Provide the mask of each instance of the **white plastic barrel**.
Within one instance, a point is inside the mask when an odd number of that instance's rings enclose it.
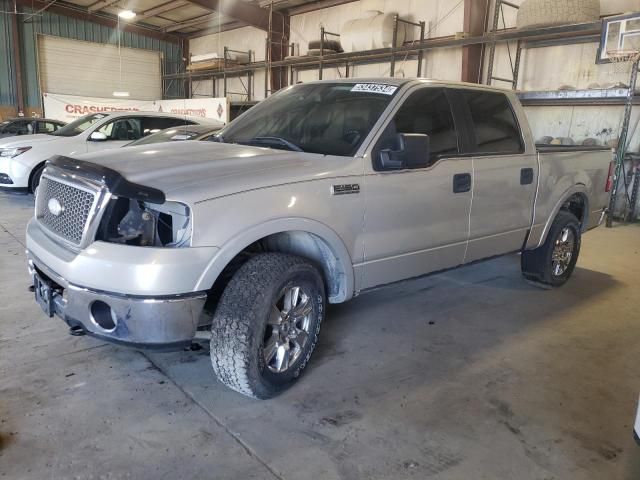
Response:
[[[340,39],[343,49],[347,52],[351,52],[368,50],[391,47],[393,42],[394,18],[396,14],[386,14],[376,11],[365,12],[364,17],[346,22],[342,29]],[[399,22],[396,46],[401,46],[404,42],[406,38],[406,25]]]

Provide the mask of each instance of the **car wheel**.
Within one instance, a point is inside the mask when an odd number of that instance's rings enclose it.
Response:
[[[34,197],[37,193],[37,191],[41,178],[42,174],[45,168],[44,164],[41,166],[36,168],[36,169],[33,173],[30,180],[29,187],[30,191],[34,194]]]
[[[316,267],[303,258],[279,253],[268,253],[255,256],[245,263],[233,277],[223,293],[213,318],[210,352],[213,368],[219,380],[231,389],[251,397],[263,399],[272,397],[291,386],[300,376],[307,364],[316,346],[325,308],[325,292],[322,278]]]
[[[567,211],[560,211],[553,222],[545,242],[542,246],[534,250],[523,252],[521,258],[521,266],[523,274],[528,280],[547,286],[557,287],[563,285],[569,279],[573,272],[579,255],[581,240],[581,232],[580,223],[574,215]]]

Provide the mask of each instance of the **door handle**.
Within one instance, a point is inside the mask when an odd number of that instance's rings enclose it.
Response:
[[[453,180],[453,193],[462,193],[469,192],[471,189],[472,182],[470,173],[465,173],[463,174],[458,174],[454,175]]]
[[[533,168],[523,168],[522,170],[521,168],[520,183],[522,185],[529,185],[533,183],[534,176],[534,172]]]

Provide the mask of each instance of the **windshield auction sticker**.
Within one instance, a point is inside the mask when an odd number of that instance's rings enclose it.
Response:
[[[377,94],[391,95],[395,93],[398,88],[397,86],[382,84],[365,83],[363,84],[357,84],[353,87],[351,91],[354,92],[379,93]]]

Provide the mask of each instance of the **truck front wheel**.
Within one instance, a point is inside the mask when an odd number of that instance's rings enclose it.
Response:
[[[531,281],[547,286],[557,287],[562,285],[571,277],[579,255],[581,240],[581,232],[579,220],[571,213],[567,211],[560,211],[553,222],[544,244],[537,249],[523,252],[521,258],[521,266],[524,277]]]
[[[303,372],[316,346],[325,308],[325,292],[322,278],[316,267],[303,258],[279,253],[266,253],[254,256],[238,270],[226,288],[217,307],[213,320],[210,352],[213,368],[219,380],[231,389],[248,396],[263,399],[272,397],[291,386]]]

